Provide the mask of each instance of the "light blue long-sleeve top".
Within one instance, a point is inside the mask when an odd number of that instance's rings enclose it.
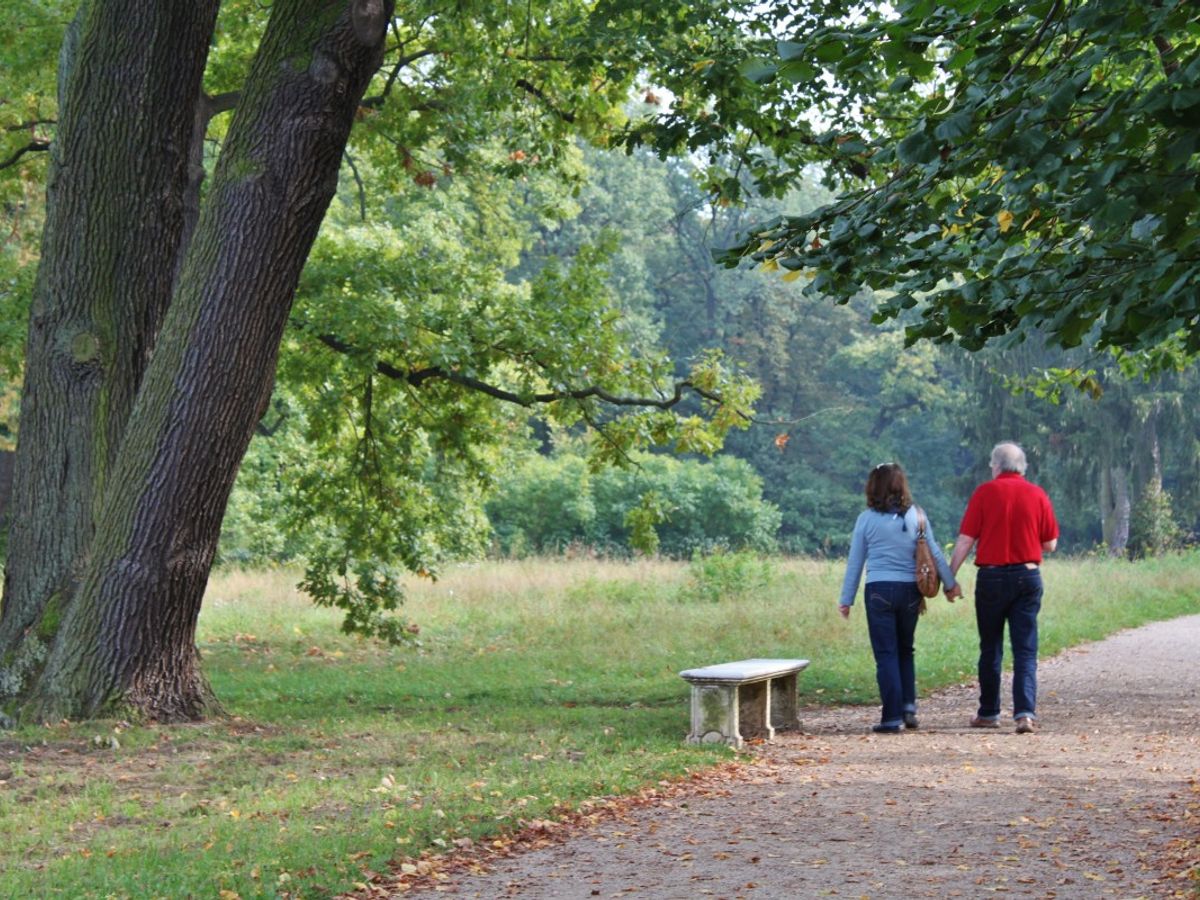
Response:
[[[848,561],[839,603],[843,606],[852,606],[865,563],[867,572],[866,583],[878,581],[915,581],[915,563],[914,554],[918,523],[916,508],[911,506],[903,516],[897,513],[866,509],[857,518],[852,535]],[[931,550],[943,585],[948,589],[954,587],[956,582],[942,551],[935,539],[926,515],[926,540]]]

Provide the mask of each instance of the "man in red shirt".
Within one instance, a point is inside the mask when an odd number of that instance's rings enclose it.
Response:
[[[1004,631],[1007,623],[1013,656],[1013,711],[1017,733],[1033,733],[1036,716],[1038,631],[1037,620],[1044,588],[1039,568],[1043,553],[1055,550],[1059,532],[1052,505],[1045,491],[1024,479],[1027,461],[1023,450],[1013,442],[997,443],[991,454],[992,480],[981,484],[970,497],[949,566],[955,574],[974,546],[977,571],[975,605],[980,644],[979,664],[980,705],[971,727],[999,728],[1001,675],[1004,649]]]

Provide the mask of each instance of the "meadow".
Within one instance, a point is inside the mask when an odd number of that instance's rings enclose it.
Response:
[[[843,563],[730,555],[683,563],[543,559],[458,565],[436,582],[413,580],[403,614],[421,626],[414,646],[393,648],[341,634],[337,613],[316,608],[295,590],[296,572],[219,570],[211,580],[200,625],[200,646],[206,671],[228,717],[194,725],[148,726],[112,721],[56,724],[0,734],[0,897],[326,897],[351,889],[370,875],[467,842],[502,840],[530,821],[564,815],[591,798],[619,795],[732,758],[725,747],[687,747],[688,693],[679,670],[751,656],[805,657],[812,663],[800,679],[801,705],[861,703],[864,732],[877,717],[873,667],[860,605],[847,623],[835,611]],[[1144,622],[1200,612],[1200,556],[1194,553],[1134,563],[1096,558],[1051,561],[1046,567],[1047,595],[1041,619],[1042,657]],[[921,693],[973,679],[976,642],[971,602],[934,599],[918,630],[918,676]]]

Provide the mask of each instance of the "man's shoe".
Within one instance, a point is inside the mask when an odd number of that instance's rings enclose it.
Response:
[[[872,732],[879,734],[899,734],[902,728],[898,725],[890,725],[878,724],[873,726],[872,727]]]
[[[914,712],[904,712],[903,717],[904,727],[908,729],[915,729],[919,728],[919,721]]]
[[[1034,733],[1035,729],[1034,720],[1030,717],[1024,717],[1017,718],[1015,732],[1018,734],[1029,734]]]
[[[970,722],[970,727],[975,728],[981,728],[994,729],[999,728],[999,720],[997,719],[974,716]]]

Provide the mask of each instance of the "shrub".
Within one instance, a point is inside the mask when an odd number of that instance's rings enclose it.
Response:
[[[498,548],[508,556],[520,552],[560,552],[570,544],[585,544],[606,555],[629,555],[634,548],[651,552],[657,541],[657,553],[679,559],[723,549],[768,552],[775,549],[780,511],[762,498],[762,482],[745,461],[723,456],[709,463],[652,455],[638,455],[635,467],[590,473],[583,459],[567,453],[550,458],[535,456],[502,480],[499,489],[486,505]]]
[[[1181,531],[1174,519],[1170,494],[1152,480],[1138,499],[1131,513],[1130,532],[1127,549],[1131,559],[1159,556],[1178,545]]]
[[[718,551],[710,554],[694,553],[689,569],[688,578],[680,593],[681,599],[714,602],[739,599],[770,585],[776,577],[776,568],[769,559],[747,551],[731,552]]]
[[[577,456],[564,455],[553,458],[532,457],[500,480],[500,487],[486,503],[486,511],[499,549],[503,555],[520,556],[527,553],[562,552],[572,543],[588,540],[597,514],[592,495],[591,478],[585,460]]]

